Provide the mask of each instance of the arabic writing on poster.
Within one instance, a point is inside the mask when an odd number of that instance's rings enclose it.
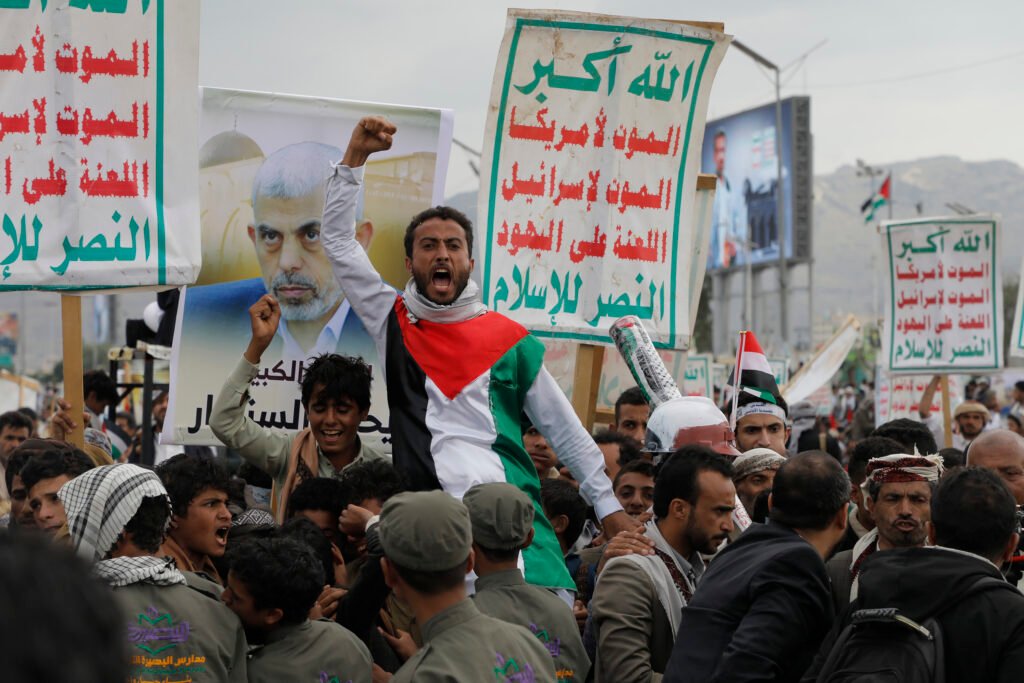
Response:
[[[989,369],[1002,367],[1001,282],[998,275],[998,224],[990,219],[934,219],[909,223],[891,223],[886,226],[889,254],[891,294],[889,299],[886,337],[889,368],[893,372],[926,371],[950,372],[959,369]]]
[[[483,298],[491,309],[507,314],[542,336],[608,343],[607,326],[626,314],[640,317],[660,347],[685,348],[689,334],[689,277],[694,236],[696,177],[708,92],[728,39],[720,34],[676,24],[576,15],[577,22],[556,21],[547,14],[512,11],[497,68],[488,128],[485,173],[489,190],[481,194],[480,216],[485,216]]]
[[[895,419],[906,418],[920,421],[919,407],[920,401],[933,376],[928,375],[891,375],[880,368],[876,375],[875,400],[875,424],[878,426]],[[964,383],[962,376],[950,375],[949,380],[951,403],[952,410],[962,401]],[[929,408],[932,414],[942,420],[942,391],[936,388]]]
[[[0,0],[0,165],[0,222],[0,288],[62,288],[186,283],[194,274],[193,260],[176,248],[180,239],[187,240],[196,216],[190,215],[185,226],[177,207],[164,205],[181,202],[194,204],[194,190],[165,189],[171,184],[195,178],[194,157],[189,152],[195,123],[171,121],[161,88],[195,87],[197,58],[192,54],[164,71],[163,54],[167,35],[179,35],[196,21],[197,5],[191,1],[165,8],[166,0]],[[174,161],[163,162],[163,146],[169,131],[182,132]],[[196,109],[181,98],[174,112]],[[174,168],[191,162],[193,167],[182,175]],[[197,39],[183,39],[183,53]],[[174,235],[165,234],[165,226],[174,224]],[[160,32],[161,18],[168,27]]]
[[[1018,290],[1009,354],[1018,357],[1024,357],[1024,286],[1020,286]],[[1024,282],[1024,258],[1022,258],[1022,264],[1019,273],[1022,277],[1018,278],[1018,282]]]

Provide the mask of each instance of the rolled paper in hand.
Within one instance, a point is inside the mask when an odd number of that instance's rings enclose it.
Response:
[[[668,371],[639,318],[635,316],[626,316],[616,321],[610,328],[609,333],[637,383],[653,409],[660,404],[682,396],[672,376]]]

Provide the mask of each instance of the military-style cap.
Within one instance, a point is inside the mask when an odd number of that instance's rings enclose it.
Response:
[[[395,563],[405,568],[427,571],[439,571],[453,568],[466,560],[471,552],[472,533],[468,511],[462,503],[443,491],[408,492],[395,495],[384,504],[378,529],[379,537],[385,556]]]
[[[525,544],[533,524],[534,508],[531,499],[523,492],[511,484],[496,482],[475,485],[464,495],[463,502],[468,509],[472,525],[473,540],[481,547],[494,550],[510,550],[520,548]]]

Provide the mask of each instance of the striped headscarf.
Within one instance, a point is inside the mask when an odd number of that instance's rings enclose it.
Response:
[[[90,562],[101,561],[114,545],[127,524],[136,514],[144,497],[168,497],[167,492],[157,475],[152,471],[130,464],[114,464],[93,469],[65,483],[57,493],[65,509],[69,533],[73,546],[79,555]]]

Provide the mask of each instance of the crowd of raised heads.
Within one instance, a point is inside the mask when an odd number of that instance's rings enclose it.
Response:
[[[0,681],[154,681],[478,682],[589,681],[616,683],[663,681],[1016,681],[1024,669],[1024,605],[1019,507],[1024,501],[1024,437],[1018,435],[1024,386],[1016,386],[1004,410],[985,378],[972,382],[953,413],[950,449],[941,416],[930,412],[939,378],[927,386],[917,415],[875,425],[871,385],[838,388],[833,405],[787,404],[771,374],[742,367],[735,397],[679,397],[651,406],[640,388],[622,392],[606,430],[585,427],[543,362],[543,344],[514,321],[487,309],[472,278],[472,223],[454,208],[437,206],[412,217],[404,241],[410,280],[398,293],[375,271],[357,237],[357,208],[367,158],[390,148],[398,128],[382,117],[366,117],[356,125],[340,164],[330,167],[318,242],[350,309],[386,360],[381,373],[360,359],[328,352],[310,361],[297,389],[308,425],[298,431],[263,427],[247,415],[249,392],[291,306],[309,293],[294,287],[260,295],[248,310],[252,334],[209,408],[208,424],[222,448],[144,443],[164,430],[167,395],[155,397],[150,426],[116,411],[118,388],[101,370],[85,373],[85,415],[62,401],[41,417],[29,410],[0,414],[0,515]],[[386,384],[390,444],[372,442],[359,428],[369,413],[374,380]]]
[[[318,670],[324,681],[389,680],[411,670],[410,680],[430,680],[428,671],[460,671],[460,650],[437,613],[468,620],[481,647],[498,647],[493,668],[498,680],[835,680],[836,672],[894,669],[921,680],[1010,680],[1024,665],[1024,608],[1019,506],[1024,502],[1024,439],[1018,434],[1021,384],[1002,411],[984,379],[972,384],[953,418],[960,448],[939,448],[931,414],[871,427],[871,387],[838,389],[831,409],[741,400],[731,441],[695,440],[658,459],[645,443],[651,410],[639,389],[625,390],[615,405],[614,422],[592,434],[615,498],[638,526],[609,537],[563,458],[524,414],[520,441],[532,467],[521,483],[473,484],[460,499],[440,491],[415,491],[388,457],[363,446],[336,468],[315,472],[245,449],[184,449],[149,468],[139,465],[138,439],[121,453],[104,437],[110,399],[101,373],[90,373],[87,441],[81,449],[64,440],[72,416],[61,402],[51,416],[25,409],[0,415],[4,494],[0,558],[0,605],[8,616],[0,640],[6,680],[210,680],[302,680],[294,672]],[[542,533],[555,538],[563,565],[542,576],[524,575],[522,558]],[[343,374],[355,360],[337,355],[328,374]],[[115,415],[121,429],[140,431],[129,414]],[[499,634],[493,619],[518,627]],[[539,506],[521,489],[535,487]],[[438,651],[422,662],[425,643]],[[739,507],[752,522],[739,524]]]

